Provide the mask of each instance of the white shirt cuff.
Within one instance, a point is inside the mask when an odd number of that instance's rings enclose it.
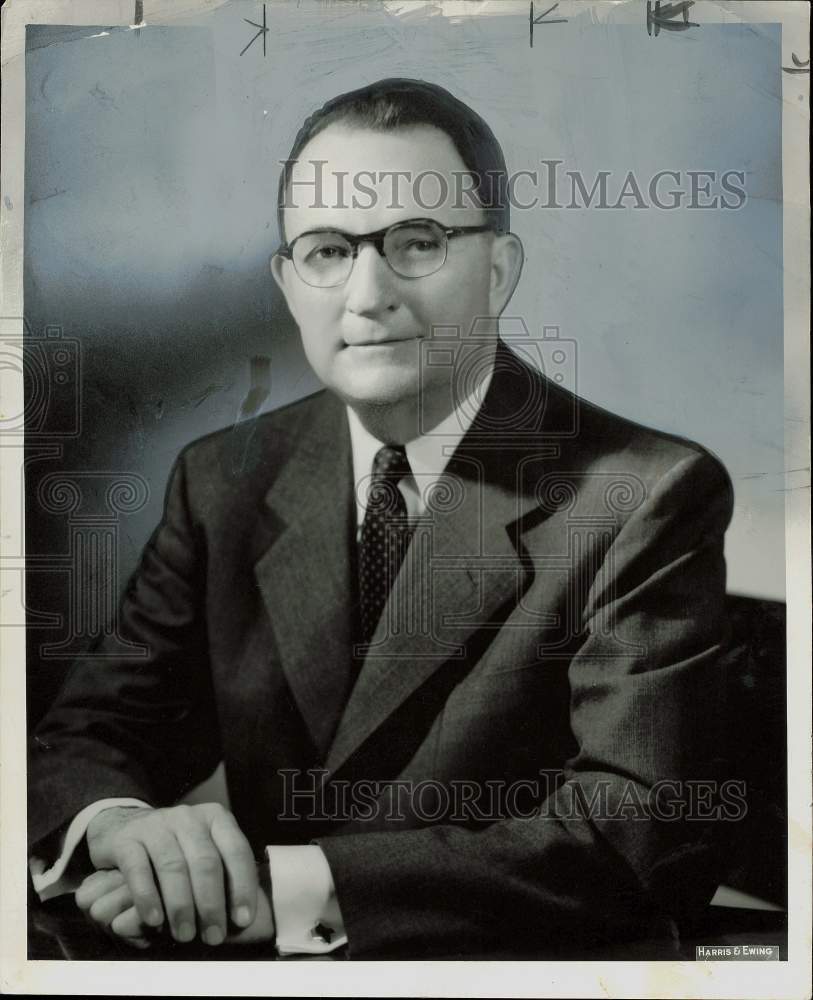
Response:
[[[282,955],[302,953],[311,954],[330,953],[348,942],[335,891],[334,883],[326,857],[318,845],[294,845],[290,846],[267,846],[266,853],[270,870],[272,893],[272,908],[275,922],[277,951]]]
[[[42,902],[59,895],[76,891],[83,878],[66,873],[70,862],[76,849],[84,837],[91,821],[103,810],[115,806],[148,806],[146,802],[131,798],[110,798],[96,801],[87,806],[76,815],[70,824],[64,836],[60,855],[52,866],[46,870],[46,860],[33,854],[29,860],[29,867],[34,888]]]

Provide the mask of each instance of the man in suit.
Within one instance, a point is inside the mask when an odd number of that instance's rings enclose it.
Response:
[[[339,96],[305,121],[282,175],[279,212],[282,240],[271,269],[301,333],[306,356],[327,390],[283,409],[195,442],[182,451],[170,478],[163,517],[122,600],[126,635],[147,648],[145,660],[81,660],[34,737],[29,771],[31,867],[41,896],[72,889],[92,919],[135,945],[147,946],[157,926],[179,941],[269,941],[269,954],[347,949],[353,957],[545,951],[637,937],[658,920],[707,901],[716,885],[713,809],[694,815],[686,787],[714,787],[723,704],[719,660],[725,641],[723,536],[731,514],[731,484],[719,462],[695,444],[640,427],[574,397],[533,366],[533,337],[502,343],[498,323],[520,276],[523,247],[510,231],[503,154],[485,121],[441,88],[417,81],[388,80]],[[232,806],[175,804],[221,762]],[[429,201],[414,183],[392,190],[393,175],[432,175],[447,196]],[[375,196],[362,201],[343,186],[363,173]]]

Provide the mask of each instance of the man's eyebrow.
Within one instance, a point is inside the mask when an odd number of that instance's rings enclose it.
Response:
[[[338,233],[344,235],[355,235],[336,226],[319,226],[306,229],[298,234],[296,238],[300,236],[316,233]]]
[[[336,226],[321,226],[309,228],[299,233],[292,239],[288,241],[289,244],[300,237],[306,235],[318,233],[335,233],[353,238],[357,238],[374,236],[382,234],[394,226],[404,224],[430,223],[434,222],[444,228],[452,228],[439,221],[420,216],[403,220],[375,230],[358,233],[354,233],[340,228]]]
[[[352,241],[354,239],[375,236],[379,236],[385,232],[387,228],[363,233],[353,233],[335,226],[320,226],[304,230],[291,239],[288,240],[286,245],[290,246],[294,241],[304,236],[318,234],[333,234],[345,237]]]

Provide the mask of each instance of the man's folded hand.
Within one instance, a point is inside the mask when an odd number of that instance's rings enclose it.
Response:
[[[144,949],[149,947],[159,933],[155,928],[147,927],[142,921],[134,905],[129,887],[122,873],[116,869],[95,871],[86,878],[76,892],[76,903],[90,922],[104,932],[133,947]],[[266,862],[260,862],[259,869],[261,887],[258,894],[256,914],[252,923],[246,928],[232,931],[227,938],[228,943],[254,943],[273,940],[275,930],[270,899],[270,888]]]
[[[225,940],[229,931],[228,916],[238,928],[251,928],[258,915],[258,873],[250,846],[231,813],[217,803],[154,809],[147,807],[113,807],[103,810],[91,822],[87,831],[87,845],[91,861],[96,869],[117,869],[121,877],[116,885],[111,873],[100,871],[89,877],[77,893],[77,902],[94,920],[93,906],[100,919],[108,927],[125,938],[143,938],[138,928],[157,928],[166,922],[175,941],[190,942],[198,932],[205,943],[215,946]]]
[[[76,903],[91,923],[133,947],[146,948],[150,946],[151,932],[155,934],[155,929],[145,928],[133,904],[129,887],[122,873],[116,869],[95,871],[85,879],[77,890],[75,896]]]

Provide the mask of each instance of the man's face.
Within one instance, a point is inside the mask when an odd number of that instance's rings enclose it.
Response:
[[[449,238],[446,263],[433,274],[418,278],[400,277],[370,242],[361,245],[348,280],[334,288],[311,287],[300,278],[291,262],[275,255],[271,269],[301,333],[305,354],[320,380],[350,404],[393,404],[416,396],[422,383],[423,392],[449,380],[452,372],[444,366],[427,366],[421,374],[420,339],[430,336],[433,326],[459,328],[461,338],[467,337],[476,317],[499,315],[512,291],[515,277],[507,294],[495,246],[512,237],[496,237],[490,232]],[[284,219],[286,242],[314,228],[332,227],[353,234],[370,233],[408,219],[431,218],[445,227],[483,225],[486,216],[470,197],[457,198],[462,207],[452,207],[465,166],[448,135],[429,125],[382,133],[338,124],[328,127],[305,146],[292,172],[293,185]],[[448,198],[435,208],[442,186],[430,176],[418,187],[410,180],[426,170],[439,172],[447,179]],[[314,206],[314,161],[322,160],[322,207]],[[354,187],[353,179],[363,172],[363,185],[374,189],[374,198]],[[409,171],[409,179],[396,180],[382,176],[383,172]],[[361,206],[352,207],[354,194]]]

